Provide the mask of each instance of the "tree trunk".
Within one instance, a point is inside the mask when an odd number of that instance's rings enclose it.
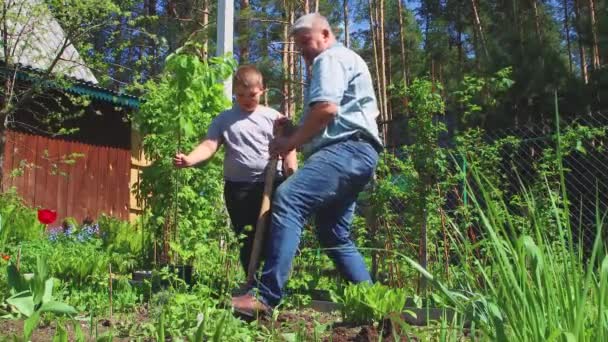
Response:
[[[202,48],[203,50],[203,54],[202,54],[205,59],[208,58],[209,54],[209,36],[207,33],[207,27],[209,24],[209,13],[210,11],[209,0],[204,0],[203,3],[203,8],[202,21],[203,25],[205,28],[205,33],[204,35]]]
[[[315,3],[314,12],[319,12],[319,0],[315,0]]]
[[[512,19],[516,28],[518,28],[520,54],[525,56],[524,49],[524,39],[523,26],[520,18],[519,11],[517,7],[517,1],[512,1]]]
[[[475,28],[479,35],[478,38],[479,38],[479,42],[484,53],[485,53],[485,57],[488,58],[489,56],[485,42],[484,34],[483,29],[480,18],[479,11],[477,4],[475,0],[471,0],[472,7],[473,11],[475,24]]]
[[[568,0],[564,0],[563,2],[564,10],[564,22],[565,36],[567,44],[567,48],[569,67],[570,74],[574,73],[573,72],[573,67],[572,54],[570,36],[569,18],[568,5]]]
[[[344,32],[345,46],[350,49],[350,43],[349,22],[349,15],[348,4],[348,0],[343,0],[344,23]]]
[[[294,114],[295,110],[295,101],[296,85],[294,81],[293,83],[295,72],[295,56],[296,58],[295,42],[293,36],[289,34],[288,52],[289,50],[289,75],[288,79],[289,83],[289,111],[287,115],[290,117]],[[289,22],[291,27],[295,21],[295,6],[290,6],[289,15]]]
[[[385,125],[386,129],[386,134],[385,138],[386,142],[385,141],[386,146],[392,146],[392,137],[390,133],[390,125],[392,121],[393,117],[393,107],[391,102],[391,98],[386,88],[385,89],[386,94],[387,112],[387,124]],[[385,64],[387,65],[387,69],[386,80],[388,86],[393,84],[392,76],[393,74],[391,56],[392,56],[391,49],[390,40],[387,45],[386,53],[387,59]]]
[[[598,41],[597,29],[597,25],[595,13],[595,5],[594,0],[589,0],[589,12],[591,29],[592,41],[592,46],[591,50],[592,54],[592,65],[594,70],[600,69],[600,57]]]
[[[405,44],[405,29],[403,17],[403,7],[402,0],[397,0],[398,8],[399,33],[400,39],[401,65],[402,63],[402,75],[404,84],[408,84],[407,76],[408,76],[406,64],[407,64]]]
[[[475,67],[477,71],[480,71],[481,67],[481,56],[479,38],[479,34],[477,30],[473,30],[473,51],[475,51]]]
[[[459,2],[457,9],[457,21],[456,25],[457,33],[457,42],[459,70],[461,74],[464,73],[464,59],[463,44],[462,35],[463,31],[462,12],[462,2]]]
[[[239,60],[240,64],[247,64],[249,61],[249,39],[248,35],[249,31],[249,22],[248,18],[249,14],[247,13],[249,9],[249,0],[241,0],[241,10],[242,15],[240,15],[238,32],[239,34]]]
[[[542,46],[543,42],[541,31],[540,17],[538,9],[537,0],[531,0],[534,13],[534,17],[535,31],[539,44],[539,46]]]
[[[284,9],[284,13],[283,38],[282,61],[283,77],[283,83],[282,87],[283,95],[283,99],[281,105],[281,112],[286,115],[289,115],[289,48],[289,39],[290,41],[289,32],[289,15],[288,2],[285,0],[283,2]]]
[[[385,1],[383,0],[379,0],[380,6],[379,10],[380,18],[379,26],[380,32],[379,37],[381,57],[380,61],[381,61],[382,92],[383,100],[383,106],[384,118],[386,122],[388,119],[387,83],[386,66],[385,38],[385,19],[384,7]],[[386,134],[384,138],[386,144]],[[383,126],[386,127],[386,124]]]
[[[377,42],[376,35],[376,23],[374,17],[374,5],[372,0],[368,0],[369,10],[370,29],[372,45],[373,53],[374,67],[376,82],[376,91],[377,95],[378,107],[380,111],[380,116],[381,122],[383,117],[382,111],[382,107],[381,100],[382,102],[380,87],[380,76],[378,54]]]
[[[309,78],[309,74],[310,66],[304,62],[302,57],[300,55],[299,62],[300,65],[298,69],[300,74],[300,93],[302,104],[303,109],[306,104],[304,103],[305,99],[305,83]],[[304,0],[304,13],[309,15],[310,11],[310,0]],[[295,49],[295,44],[294,47]]]
[[[580,0],[575,0],[574,6],[575,14],[575,21],[577,29],[578,44],[579,48],[579,52],[581,72],[581,76],[584,82],[584,84],[588,84],[588,79],[587,62],[586,58],[585,47],[582,41],[581,35],[582,31],[580,23]]]

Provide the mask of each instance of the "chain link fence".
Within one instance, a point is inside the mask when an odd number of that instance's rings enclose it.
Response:
[[[573,237],[585,250],[590,250],[595,239],[597,224],[608,210],[608,153],[606,149],[608,142],[608,113],[594,113],[577,117],[561,123],[560,136],[563,155],[562,161]],[[471,201],[470,197],[462,180],[441,192],[437,183],[428,185],[437,188],[436,195],[443,196],[445,201],[443,207],[426,209],[422,222],[413,222],[405,215],[411,215],[413,203],[409,203],[398,196],[388,199],[390,209],[375,217],[375,225],[371,230],[370,237],[382,231],[383,241],[376,245],[382,249],[392,250],[414,259],[434,272],[449,278],[454,257],[450,252],[450,242],[448,238],[449,220],[454,218],[459,208]],[[559,167],[552,170],[548,165],[556,162],[557,131],[554,123],[548,123],[498,129],[483,133],[484,144],[491,145],[509,137],[513,143],[503,145],[499,148],[495,169],[485,171],[491,173],[499,183],[504,198],[508,200],[521,193],[522,185],[528,189],[538,186],[537,195],[542,195],[544,182],[559,182]],[[477,147],[471,146],[466,150],[459,146],[451,133],[450,120],[446,118],[449,133],[440,138],[440,145],[456,157],[448,172],[466,174],[467,179],[472,180],[463,153],[484,159]],[[375,272],[381,280],[383,272],[387,274],[384,280],[396,286],[404,286],[400,282],[413,274],[394,268],[403,267],[402,262],[392,261],[388,254],[380,252],[375,257]],[[388,154],[399,159],[405,158],[399,145],[387,148]],[[388,123],[388,132],[403,132],[397,125],[402,127],[408,123],[403,121]],[[472,226],[467,232],[467,237],[474,243],[481,238],[477,230]],[[396,139],[406,144],[410,143],[409,138],[401,136]],[[427,215],[427,210],[437,210],[439,215]]]

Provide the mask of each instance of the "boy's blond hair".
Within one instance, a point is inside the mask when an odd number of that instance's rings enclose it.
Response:
[[[235,75],[234,80],[235,86],[252,87],[258,86],[263,89],[264,88],[263,79],[262,73],[253,65],[243,65],[238,68]]]

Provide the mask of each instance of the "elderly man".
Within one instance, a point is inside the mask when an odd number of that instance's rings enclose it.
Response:
[[[379,115],[371,77],[367,65],[361,57],[337,42],[326,18],[318,13],[304,15],[294,23],[292,30],[296,43],[308,65],[312,65],[312,75],[306,90],[305,108],[301,123],[290,136],[275,139],[271,145],[271,153],[283,155],[296,148],[301,150],[306,158],[305,165],[277,189],[273,202],[271,223],[269,232],[265,264],[256,289],[252,289],[248,294],[232,299],[232,307],[239,313],[249,315],[268,311],[280,302],[299,243],[303,227],[308,217],[314,214],[318,239],[343,277],[354,283],[372,281],[363,259],[350,237],[350,228],[353,218],[357,196],[372,178],[382,146],[375,119]]]

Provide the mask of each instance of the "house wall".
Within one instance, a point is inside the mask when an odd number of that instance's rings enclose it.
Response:
[[[125,149],[87,144],[12,131],[8,131],[5,149],[3,186],[5,190],[13,186],[26,202],[32,207],[56,210],[58,214],[58,226],[65,217],[72,217],[81,222],[86,218],[96,219],[102,213],[126,220],[129,215],[129,187],[130,151]]]
[[[134,223],[142,213],[145,208],[145,204],[139,201],[134,191],[141,178],[141,173],[144,167],[148,166],[150,163],[145,157],[141,144],[141,135],[135,130],[131,130],[131,144],[130,167],[130,181],[129,185],[131,190],[129,205],[129,220]]]
[[[127,118],[128,110],[104,101],[94,99],[84,108],[75,108],[58,91],[51,91],[46,96],[35,100],[20,109],[14,116],[15,120],[8,132],[4,155],[3,191],[13,186],[31,207],[42,207],[58,211],[58,225],[65,217],[73,217],[80,222],[88,217],[94,220],[103,213],[125,220],[129,219],[130,197],[131,126]],[[45,116],[58,111],[64,112],[69,119],[59,123],[45,123]],[[76,128],[77,132],[58,138],[52,135],[51,131],[55,131],[59,128]]]

